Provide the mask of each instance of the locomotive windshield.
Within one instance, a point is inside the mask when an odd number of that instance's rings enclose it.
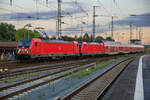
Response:
[[[24,40],[20,40],[18,44],[18,48],[29,48],[31,40],[32,39],[27,40],[23,39]]]

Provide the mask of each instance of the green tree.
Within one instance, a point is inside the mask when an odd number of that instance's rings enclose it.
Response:
[[[100,36],[97,36],[95,40],[95,41],[99,42],[98,41],[104,40],[104,38]]]
[[[15,26],[14,25],[5,23],[0,23],[0,41],[15,41],[15,31],[16,33]]]
[[[90,38],[88,34],[87,33],[83,36],[83,40],[89,42],[90,40]]]
[[[76,34],[74,37],[75,41],[79,40],[78,39],[78,36]]]
[[[115,41],[110,37],[108,37],[104,40],[111,41]]]
[[[93,34],[91,34],[90,36],[90,40],[92,43],[93,39]]]
[[[53,36],[49,39],[54,40],[57,38],[54,36]]]
[[[41,38],[41,35],[39,33],[31,31],[32,30],[28,30],[23,28],[22,29],[18,29],[16,32],[15,39],[16,37],[16,41],[18,41],[23,38],[28,39],[28,35],[29,33],[29,38]]]
[[[83,38],[81,36],[77,38],[77,41],[83,41]]]
[[[68,41],[74,41],[75,39],[73,37],[65,36],[61,36],[61,40]]]

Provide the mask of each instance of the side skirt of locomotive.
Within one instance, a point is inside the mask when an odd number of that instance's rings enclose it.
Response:
[[[33,59],[38,58],[52,58],[63,57],[76,56],[80,56],[80,54],[54,54],[46,55],[42,55],[34,54],[36,55],[31,55],[32,60]]]
[[[100,53],[82,53],[82,56],[89,56],[92,55],[90,56],[100,55],[104,55],[104,53],[102,52]]]

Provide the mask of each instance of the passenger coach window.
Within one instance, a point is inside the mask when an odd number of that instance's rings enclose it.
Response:
[[[35,42],[35,46],[37,46],[37,42]]]

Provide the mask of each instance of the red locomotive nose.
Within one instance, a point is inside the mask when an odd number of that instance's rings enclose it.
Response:
[[[29,54],[29,49],[21,48],[20,48],[17,50],[17,54]]]

